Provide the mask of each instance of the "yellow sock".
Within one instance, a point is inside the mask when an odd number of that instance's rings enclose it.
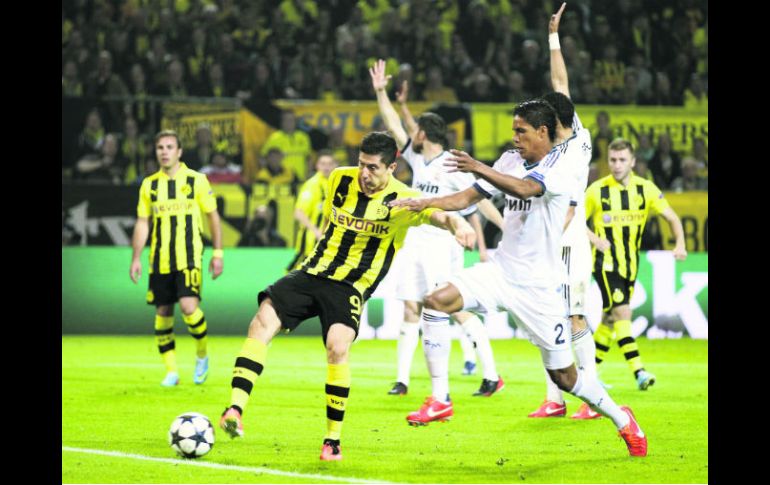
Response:
[[[341,429],[346,405],[349,394],[351,379],[349,364],[328,364],[327,379],[325,388],[327,407],[327,434],[325,438],[336,440],[340,440]]]
[[[594,333],[594,338],[596,349],[596,355],[595,360],[597,364],[601,363],[606,356],[606,354],[609,350],[614,338],[612,329],[604,323],[600,323]]]
[[[191,315],[183,315],[183,319],[188,327],[188,331],[196,341],[196,351],[197,357],[202,358],[206,356],[207,352],[207,326],[205,317],[199,306]]]
[[[264,363],[266,359],[267,347],[263,342],[252,338],[247,338],[244,343],[241,351],[236,360],[231,383],[231,405],[237,408],[240,413],[242,414],[248,402],[254,383],[263,370]]]
[[[159,351],[166,367],[167,372],[177,372],[177,368],[175,352],[175,342],[173,330],[174,318],[173,316],[166,317],[155,314],[155,336]]]
[[[631,320],[623,320],[615,322],[615,329],[617,336],[617,343],[630,367],[635,376],[639,370],[643,369],[643,366],[641,358],[639,354],[638,345],[632,335],[631,330]]]

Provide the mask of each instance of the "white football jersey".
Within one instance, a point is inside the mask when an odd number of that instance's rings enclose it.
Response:
[[[454,172],[449,172],[449,168],[444,166],[447,157],[452,156],[450,152],[444,151],[436,157],[430,160],[425,160],[424,156],[415,152],[412,146],[412,141],[410,138],[401,155],[407,161],[413,172],[412,187],[422,192],[425,197],[439,197],[452,194],[472,187],[476,180],[472,173]],[[454,238],[449,231],[427,224],[409,228],[406,241],[415,237],[445,237]],[[476,211],[476,205],[456,212],[462,216],[466,216]]]
[[[585,192],[587,185],[589,166],[592,156],[592,149],[591,134],[581,123],[576,112],[573,119],[573,136],[556,146],[562,150],[564,162],[573,173],[576,185],[571,204],[575,205],[575,214],[565,231],[561,242],[563,246],[584,245],[590,244],[586,233],[585,198]]]
[[[530,176],[545,187],[544,195],[524,200],[505,194],[504,227],[501,241],[491,259],[501,267],[506,278],[510,283],[519,285],[556,288],[566,282],[566,269],[561,257],[561,241],[566,215],[575,186],[573,172],[567,169],[561,151],[555,147],[539,163],[529,165],[516,150],[506,151],[495,163],[493,168],[499,172],[522,179]],[[484,179],[478,179],[474,186],[480,193],[488,198],[502,192]]]

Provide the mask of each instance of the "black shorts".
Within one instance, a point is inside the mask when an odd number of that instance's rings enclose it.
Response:
[[[630,303],[634,290],[635,280],[629,280],[622,276],[616,272],[598,272],[594,272],[594,277],[600,289],[603,303],[603,312],[609,312],[614,307]]]
[[[360,293],[351,285],[326,278],[311,275],[301,271],[295,270],[280,279],[258,294],[258,301],[259,305],[266,297],[270,297],[274,307],[284,329],[292,331],[303,321],[317,315],[321,321],[324,343],[331,324],[340,323],[346,325],[355,331],[357,337],[361,313],[364,301]]]
[[[200,300],[202,300],[201,292],[202,288],[202,273],[200,268],[191,268],[180,271],[173,272],[166,274],[151,273],[149,279],[149,289],[147,293],[147,303],[151,305],[168,305],[176,303],[182,297],[196,297]]]

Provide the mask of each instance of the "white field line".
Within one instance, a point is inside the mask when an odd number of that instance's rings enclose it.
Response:
[[[273,475],[304,478],[308,479],[328,481],[336,483],[386,484],[394,483],[384,481],[359,479],[355,478],[334,476],[330,475],[312,474],[275,470],[263,467],[253,467],[229,465],[200,461],[153,457],[135,454],[111,451],[70,447],[66,446],[62,446],[62,450],[72,452],[107,456],[179,465],[195,466],[199,467],[253,473],[261,473]]]

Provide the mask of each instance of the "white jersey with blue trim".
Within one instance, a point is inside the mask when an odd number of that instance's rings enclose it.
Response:
[[[576,112],[573,119],[573,136],[556,146],[562,150],[564,161],[573,174],[576,185],[571,204],[575,206],[575,212],[574,216],[565,230],[562,239],[562,246],[587,245],[589,243],[586,231],[585,196],[589,171],[589,166],[592,156],[592,144],[590,132],[581,123]]]
[[[490,259],[500,265],[508,282],[519,285],[557,288],[566,281],[566,269],[561,257],[561,239],[567,212],[575,184],[573,174],[565,167],[567,160],[562,159],[562,152],[555,147],[537,164],[528,164],[516,150],[506,151],[496,162],[493,167],[497,171],[520,179],[532,178],[544,187],[544,195],[523,200],[505,193],[504,222],[501,241]],[[479,178],[473,187],[488,198],[502,192],[485,180]]]
[[[413,175],[412,182],[412,187],[422,192],[424,197],[440,197],[464,190],[472,186],[476,180],[472,173],[454,172],[449,172],[450,168],[444,166],[445,160],[453,155],[445,150],[431,160],[426,160],[422,154],[416,153],[413,149],[412,141],[410,138],[401,155],[411,167]],[[409,228],[408,237],[414,237],[420,234],[436,236],[453,237],[450,231],[426,224]],[[462,216],[470,215],[477,210],[475,205],[457,212],[456,213]]]

